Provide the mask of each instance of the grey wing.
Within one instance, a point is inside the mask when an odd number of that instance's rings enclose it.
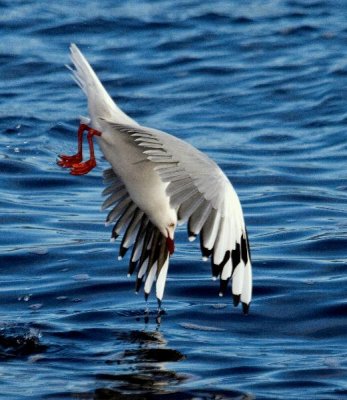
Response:
[[[159,302],[161,302],[164,292],[169,262],[169,256],[166,244],[166,240],[156,227],[151,223],[145,213],[137,207],[130,197],[123,182],[115,173],[112,168],[104,171],[104,182],[106,185],[103,195],[108,196],[103,203],[102,209],[112,207],[106,219],[106,225],[114,223],[112,231],[111,241],[115,241],[119,235],[123,234],[119,252],[119,259],[122,259],[129,249],[132,248],[132,252],[129,265],[128,275],[131,275],[136,269],[137,275],[135,291],[139,291],[143,282],[145,297],[147,298],[150,292],[154,281],[156,281],[156,296]]]
[[[193,241],[196,236],[200,234],[200,246],[204,261],[211,257],[212,274],[214,278],[220,277],[220,296],[224,295],[228,282],[232,277],[232,292],[235,306],[242,302],[244,312],[247,314],[252,294],[252,276],[249,244],[241,206],[237,195],[230,182],[215,162],[188,143],[164,132],[149,128],[117,124],[109,121],[117,131],[129,135],[134,139],[134,143],[141,148],[147,159],[157,164],[155,168],[162,180],[168,182],[167,193],[170,198],[171,206],[177,210],[179,222],[187,222],[189,239]]]

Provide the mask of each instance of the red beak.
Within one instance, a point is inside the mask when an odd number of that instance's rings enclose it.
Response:
[[[175,249],[174,240],[169,237],[171,236],[169,236],[166,238],[167,248],[170,255],[171,256],[174,252]]]

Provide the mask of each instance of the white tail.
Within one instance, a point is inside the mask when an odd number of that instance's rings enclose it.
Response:
[[[106,118],[115,122],[138,125],[137,123],[124,113],[114,102],[109,95],[86,59],[76,45],[72,43],[70,47],[71,55],[71,60],[74,65],[75,69],[69,68],[73,74],[73,78],[83,91],[87,97],[88,101],[88,107],[90,118],[95,121],[99,118]]]

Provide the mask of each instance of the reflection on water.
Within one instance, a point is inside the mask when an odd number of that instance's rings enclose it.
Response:
[[[164,395],[178,383],[187,379],[184,375],[178,374],[173,370],[170,369],[170,364],[185,359],[185,356],[178,351],[167,347],[167,342],[159,329],[152,331],[136,331],[124,332],[117,334],[118,340],[124,341],[125,350],[114,359],[107,362],[118,365],[123,364],[131,367],[129,373],[103,373],[95,375],[98,382],[103,382],[104,388],[96,390],[97,397],[108,395],[113,392],[112,387],[117,388],[116,393],[120,391],[125,398],[136,395],[142,396],[146,393],[155,393],[159,395]],[[129,344],[136,345],[128,349]]]
[[[117,339],[124,342],[124,347],[135,346],[122,352],[112,359],[108,360],[106,364],[115,366],[115,372],[101,373],[95,374],[97,389],[92,393],[75,394],[78,398],[104,400],[118,399],[122,400],[131,399],[137,400],[146,399],[207,399],[232,399],[239,400],[252,398],[239,392],[207,390],[206,389],[186,391],[182,388],[182,384],[186,381],[194,379],[194,376],[175,372],[175,363],[185,360],[186,356],[177,350],[168,347],[162,332],[158,328],[153,331],[146,331],[138,330],[116,333]],[[126,373],[116,371],[122,365],[130,367]]]
[[[183,374],[179,374],[170,368],[170,363],[178,362],[185,359],[185,356],[178,351],[167,347],[167,342],[158,328],[153,331],[143,330],[121,331],[114,332],[117,342],[117,348],[124,348],[125,350],[118,352],[115,356],[108,358],[105,362],[108,372],[97,372],[93,375],[96,380],[96,385],[97,389],[92,393],[77,393],[71,394],[77,398],[110,399],[142,399],[155,393],[161,396],[171,393],[175,385],[189,378]]]

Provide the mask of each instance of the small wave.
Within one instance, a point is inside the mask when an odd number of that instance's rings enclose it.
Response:
[[[300,26],[295,26],[287,27],[283,28],[279,33],[282,35],[286,36],[295,35],[304,35],[308,33],[312,33],[318,31],[318,29],[316,26],[310,25],[298,25]]]
[[[225,331],[225,329],[211,326],[202,325],[190,323],[180,323],[179,325],[186,329],[194,330],[207,331],[216,332]]]

